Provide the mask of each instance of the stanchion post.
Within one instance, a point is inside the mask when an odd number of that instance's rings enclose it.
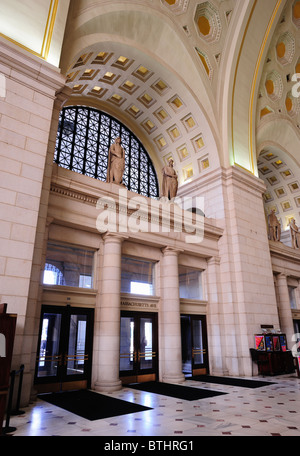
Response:
[[[3,427],[2,431],[4,435],[7,434],[14,432],[16,429],[15,427],[11,427],[9,426],[11,413],[12,401],[14,387],[16,371],[14,370],[10,373],[11,379],[10,386],[8,403],[7,407],[6,418],[6,423],[5,427]]]
[[[23,363],[20,367],[19,371],[16,372],[16,374],[20,374],[19,382],[17,399],[16,403],[16,407],[11,413],[11,415],[20,415],[25,413],[25,411],[20,410],[20,404],[22,388],[23,376],[24,370],[24,366]]]

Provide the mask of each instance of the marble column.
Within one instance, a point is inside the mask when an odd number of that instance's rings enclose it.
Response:
[[[119,378],[119,361],[120,339],[120,301],[121,279],[121,250],[123,237],[115,234],[104,234],[103,258],[101,284],[101,290],[97,298],[96,311],[96,323],[95,327],[96,335],[96,345],[95,349],[98,353],[96,365],[97,372],[95,386],[95,390],[99,391],[110,392],[121,389],[122,384]]]
[[[292,339],[294,332],[292,314],[290,303],[288,287],[287,280],[287,276],[281,272],[280,274],[276,276],[277,289],[279,302],[278,303],[278,311],[279,315],[280,327],[281,331],[286,334],[288,347],[290,350],[294,343]]]
[[[300,282],[298,279],[298,285],[296,289],[295,290],[296,307],[296,309],[300,309]]]
[[[168,247],[163,250],[162,271],[162,309],[161,313],[162,323],[161,327],[163,347],[163,351],[164,355],[162,361],[162,381],[168,383],[180,383],[184,382],[185,378],[182,372],[181,328],[180,321],[180,306],[179,285],[178,262],[178,257],[179,251]]]
[[[220,257],[213,257],[207,260],[207,269],[205,272],[207,283],[207,296],[208,300],[207,317],[207,327],[209,352],[210,370],[210,374],[219,375],[229,375],[224,364],[225,354],[225,327],[223,311],[222,292],[220,282]]]

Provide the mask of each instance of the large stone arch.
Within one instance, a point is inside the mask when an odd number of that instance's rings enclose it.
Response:
[[[259,129],[257,138],[258,170],[259,175],[264,181],[266,185],[266,191],[264,197],[264,204],[266,217],[270,214],[271,210],[275,210],[276,215],[281,224],[282,230],[282,241],[290,246],[289,223],[290,219],[294,218],[298,226],[300,226],[300,165],[298,145],[299,143],[299,134],[292,122],[288,118],[273,116],[266,119]]]
[[[172,154],[179,174],[179,183],[184,184],[190,166],[196,178],[202,170],[202,159],[208,162],[211,170],[220,166],[220,145],[218,129],[211,91],[201,77],[199,62],[185,44],[185,38],[172,21],[160,12],[146,7],[138,8],[136,4],[129,4],[127,9],[117,9],[114,5],[97,8],[83,10],[80,14],[74,10],[67,26],[66,41],[62,54],[61,68],[66,75],[74,73],[74,69],[80,56],[92,54],[95,56],[100,50],[117,55],[123,53],[133,61],[141,63],[152,70],[154,79],[161,78],[166,81],[170,90],[166,97],[157,97],[155,107],[143,107],[143,115],[153,121],[154,111],[176,95],[181,98],[186,109],[180,115],[169,109],[170,119],[164,124],[156,122],[157,131],[153,135],[141,127],[142,116],[136,119],[128,114],[129,96],[122,107],[112,104],[103,97],[101,100],[83,93],[73,99],[73,94],[68,103],[86,103],[105,110],[127,125],[146,147],[158,172],[167,158],[168,154]],[[190,112],[198,128],[187,131],[181,126]],[[179,141],[170,139],[170,130],[173,125],[181,128]],[[195,144],[203,132],[205,147],[198,153]],[[160,147],[157,143],[161,134],[167,141],[167,147]],[[77,75],[75,79],[67,78],[67,83],[71,88],[78,79]],[[85,65],[75,68],[81,70],[89,68],[91,60],[88,60]],[[152,90],[152,84],[150,88],[141,81],[140,88],[144,90]],[[180,153],[186,146],[187,156],[180,157]],[[129,77],[134,69],[134,64],[128,73]],[[144,32],[151,29],[149,36]],[[110,68],[111,61],[106,68]]]
[[[234,17],[237,32],[231,36],[232,41],[231,46],[227,48],[227,59],[223,60],[224,81],[219,98],[222,107],[223,117],[223,134],[224,154],[223,161],[228,165],[235,165],[247,170],[253,174],[257,175],[256,154],[256,134],[255,130],[256,120],[256,109],[259,85],[264,63],[275,28],[285,4],[284,0],[267,0],[263,2],[256,1],[241,1]]]

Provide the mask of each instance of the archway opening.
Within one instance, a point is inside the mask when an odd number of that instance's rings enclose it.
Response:
[[[70,106],[63,108],[60,114],[59,125],[57,134],[54,161],[60,166],[79,173],[102,181],[106,181],[108,162],[108,152],[111,145],[117,137],[121,137],[121,144],[125,151],[125,168],[123,182],[128,190],[153,198],[159,198],[159,189],[157,176],[149,155],[137,137],[123,124],[108,114],[93,108],[82,106]]]
[[[281,230],[281,242],[291,247],[290,224],[293,218],[297,226],[300,227],[300,170],[293,158],[284,151],[274,146],[264,147],[259,156],[258,165],[259,177],[266,183],[266,191],[264,194],[264,202],[266,221],[273,210],[280,224]]]

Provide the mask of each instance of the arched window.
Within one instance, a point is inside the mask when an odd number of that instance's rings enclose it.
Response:
[[[150,158],[140,142],[124,125],[109,115],[98,110],[86,107],[73,106],[64,108],[60,114],[54,161],[60,166],[94,178],[102,181],[106,181],[108,154],[109,147],[114,141],[116,137],[120,136],[122,145],[125,150],[125,169],[123,181],[128,190],[156,199],[159,195],[157,176]]]
[[[60,269],[54,265],[46,262],[44,270],[43,282],[44,284],[53,285],[65,285],[65,282],[63,274]]]

